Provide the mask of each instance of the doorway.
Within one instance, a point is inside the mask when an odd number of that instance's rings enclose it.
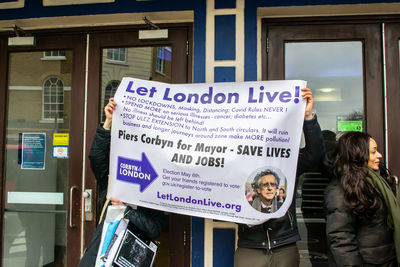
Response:
[[[72,35],[60,37],[36,35],[36,47],[20,48],[9,47],[1,51],[3,57],[8,59],[1,62],[7,66],[1,78],[3,82],[0,90],[2,98],[6,100],[3,109],[5,130],[1,134],[5,142],[0,144],[2,156],[3,172],[0,174],[3,182],[1,193],[2,199],[2,266],[76,266],[80,256],[81,181],[83,132],[83,110],[84,96],[83,92],[84,84],[84,62],[78,60],[85,55],[85,39]],[[78,108],[71,109],[72,104]]]
[[[165,26],[168,31],[168,38],[163,40],[139,40],[139,28],[121,29],[99,33],[94,33],[89,36],[90,43],[88,64],[89,68],[87,118],[87,152],[89,150],[99,122],[105,121],[103,109],[109,98],[113,96],[123,77],[129,77],[171,83],[186,83],[191,82],[191,52],[192,34],[191,25],[185,25],[179,26]],[[175,214],[166,214],[167,221],[166,226],[160,237],[156,241],[160,241],[160,248],[155,262],[155,266],[190,266],[190,225],[191,217]],[[85,243],[88,243],[96,225],[96,220],[85,222]],[[96,189],[95,180],[88,164],[87,165],[85,188]],[[102,207],[96,206],[95,213],[97,218]]]
[[[384,23],[385,35],[385,44],[386,74],[387,80],[386,84],[387,98],[387,119],[388,137],[387,144],[388,150],[387,152],[389,160],[389,169],[398,177],[400,177],[400,156],[397,150],[400,145],[400,141],[398,137],[400,135],[400,131],[398,115],[398,108],[400,105],[400,31],[400,23]],[[398,190],[398,196],[400,193],[399,182],[397,186]]]
[[[262,30],[262,76],[264,80],[279,79],[299,79],[308,81],[307,87],[312,88],[316,112],[324,136],[326,149],[328,154],[336,138],[344,131],[361,131],[370,133],[377,142],[379,147],[394,175],[398,175],[400,171],[396,163],[398,159],[393,150],[398,144],[398,125],[395,121],[394,109],[400,104],[399,87],[399,23],[385,23],[385,20],[366,18],[340,18],[306,18],[293,20],[289,19],[263,19]],[[301,260],[300,266],[325,266],[327,262],[328,249],[325,236],[325,219],[323,207],[324,197],[324,190],[330,179],[322,169],[322,173],[307,173],[298,179],[297,195],[295,199],[297,207],[297,220],[302,241],[298,242]],[[386,74],[384,70],[384,57],[386,51]],[[384,42],[386,49],[382,49]]]
[[[80,30],[54,34],[42,32],[32,33],[36,39],[35,47],[7,47],[7,38],[0,39],[1,74],[0,99],[3,109],[0,116],[0,158],[3,170],[0,175],[4,185],[1,189],[2,209],[2,266],[77,266],[81,255],[96,229],[101,207],[97,205],[96,183],[87,157],[98,123],[102,121],[104,103],[113,94],[123,76],[174,83],[191,83],[192,45],[192,25],[167,25],[168,39],[139,41],[139,27],[96,29],[84,33]],[[190,266],[190,217],[174,214],[167,214],[166,227],[159,240],[161,244],[157,261],[159,266]],[[82,190],[93,189],[89,197],[82,199]],[[86,211],[85,200],[92,198],[93,206]]]

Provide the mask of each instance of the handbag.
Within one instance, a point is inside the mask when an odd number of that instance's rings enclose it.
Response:
[[[111,250],[105,263],[104,267],[124,266],[147,267],[152,267],[155,260],[158,247],[154,242],[148,239],[144,238],[140,238],[140,231],[130,222],[125,229],[117,234],[116,241],[112,246]]]
[[[124,217],[128,214],[124,212],[126,210],[126,206],[117,206],[109,205],[107,208],[107,213],[106,213],[102,230],[101,239],[97,253],[95,267],[101,267],[105,265],[110,250],[114,244],[118,235],[126,229],[128,222]]]
[[[133,262],[134,266],[147,267],[153,266],[157,251],[158,245],[150,239],[148,239],[146,234],[139,230],[135,225],[125,218],[132,209],[126,209],[126,206],[116,206],[108,205],[110,200],[107,200],[103,207],[102,214],[100,218],[100,222],[79,264],[79,267],[87,267],[91,266],[100,267],[124,266],[120,263]]]

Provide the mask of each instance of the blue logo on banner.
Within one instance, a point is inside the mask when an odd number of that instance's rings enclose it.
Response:
[[[118,157],[117,180],[119,180],[131,183],[140,185],[140,192],[143,192],[156,178],[157,180],[158,175],[149,161],[145,154],[146,153],[142,153],[142,161],[119,157]]]

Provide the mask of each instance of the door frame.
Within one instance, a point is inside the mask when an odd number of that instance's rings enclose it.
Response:
[[[263,19],[261,27],[261,58],[262,79],[284,79],[284,45],[285,41],[295,42],[352,41],[361,41],[363,45],[363,52],[364,112],[366,125],[365,130],[372,135],[378,144],[378,149],[382,151],[387,164],[393,175],[400,176],[400,156],[396,150],[400,145],[398,137],[400,133],[400,126],[397,114],[397,110],[400,105],[400,68],[399,63],[400,18],[393,16],[342,16],[338,17],[317,17],[270,19]],[[385,65],[383,56],[383,45],[385,45],[386,51],[385,56]],[[386,66],[386,76],[383,70]]]
[[[387,79],[386,83],[387,91],[387,125],[390,130],[388,133],[388,138],[387,142],[389,163],[389,168],[392,172],[392,175],[400,176],[400,154],[397,150],[400,146],[400,142],[399,138],[400,134],[400,127],[398,115],[398,107],[400,107],[400,57],[399,53],[400,29],[400,20],[396,23],[385,23],[385,48],[386,70],[387,70],[386,75]],[[399,186],[397,190],[400,190]]]
[[[139,26],[112,27],[102,28],[89,34],[89,44],[88,77],[87,121],[86,155],[89,155],[90,148],[95,135],[96,129],[100,120],[99,112],[101,103],[101,80],[102,48],[134,47],[169,45],[173,46],[172,61],[172,69],[171,73],[173,83],[187,83],[192,82],[192,68],[193,24],[169,24],[159,25],[161,29],[168,29],[168,40],[139,40],[138,36],[139,30],[147,29],[143,25]],[[169,245],[173,249],[170,254],[170,264],[177,267],[190,266],[190,247],[191,217],[171,213],[169,226],[174,236]],[[90,163],[88,160],[85,165],[85,189],[93,189],[93,195],[98,196],[97,191],[95,178],[90,168]],[[96,219],[84,222],[84,244],[88,244],[95,230],[97,224]],[[99,218],[97,212],[100,208],[95,206],[93,209],[94,213],[94,218]],[[99,203],[94,198],[93,203]]]
[[[400,127],[397,116],[397,107],[400,106],[400,82],[399,57],[400,19],[394,15],[378,15],[367,16],[363,15],[361,16],[306,17],[302,18],[286,18],[262,19],[261,53],[262,57],[262,80],[267,79],[272,62],[268,62],[267,49],[267,34],[269,26],[290,26],[295,27],[298,25],[329,25],[333,27],[339,25],[358,25],[357,29],[350,29],[347,33],[343,33],[332,39],[345,40],[350,40],[353,30],[357,32],[356,40],[363,40],[365,46],[364,51],[364,58],[365,66],[364,73],[370,73],[364,78],[365,108],[367,131],[376,139],[381,151],[383,155],[387,155],[386,161],[393,175],[400,177],[400,156],[395,149],[400,146],[400,141],[398,137],[400,134]],[[374,37],[376,42],[378,42],[379,49],[371,48],[371,42],[365,42],[365,38],[369,38],[378,31],[378,36]],[[382,40],[383,30],[384,31],[386,70],[386,77],[384,77],[383,68],[383,60],[382,56],[383,52]],[[364,34],[362,33],[364,26],[373,24],[379,27],[374,34],[369,30]],[[289,38],[287,32],[281,32],[283,38]],[[276,44],[271,40],[269,40],[269,48]],[[279,72],[283,76],[283,60]],[[375,99],[382,99],[375,106]],[[384,93],[386,83],[386,100]],[[371,62],[368,69],[368,62]],[[301,41],[301,37],[296,40]]]
[[[33,47],[8,47],[7,42],[8,36],[4,36],[0,37],[0,105],[2,109],[0,117],[0,179],[1,183],[0,190],[1,211],[0,224],[1,229],[0,256],[2,256],[3,250],[4,203],[5,205],[4,183],[5,179],[4,174],[4,163],[7,113],[8,81],[8,62],[9,53],[18,52],[28,52],[50,50],[71,50],[73,54],[71,80],[71,102],[78,108],[71,109],[70,133],[68,187],[67,195],[68,203],[68,211],[70,210],[70,204],[72,203],[72,215],[68,212],[66,224],[67,230],[66,258],[68,266],[77,266],[80,258],[81,251],[80,247],[81,233],[81,204],[83,156],[83,132],[84,114],[80,111],[84,110],[85,66],[85,61],[80,59],[85,58],[86,52],[86,39],[84,35],[76,34],[68,34],[52,33],[40,31],[30,33],[36,38],[36,45]],[[69,192],[74,185],[73,197],[72,201],[69,200]],[[75,226],[71,228],[69,225],[70,220]]]
[[[381,20],[386,18],[374,18],[362,16],[358,17],[329,17],[286,19],[263,19],[262,24],[262,79],[284,79],[284,45],[285,41],[303,42],[322,41],[361,41],[363,44],[363,63],[364,85],[364,99],[366,131],[373,136],[383,153],[385,150],[385,127],[384,98],[383,81],[382,60],[382,49]],[[375,101],[380,98],[383,101]],[[269,37],[267,45],[267,35]],[[267,46],[269,50],[267,54]]]
[[[7,38],[1,38],[0,41],[0,182],[0,209],[1,213],[0,220],[0,239],[1,237],[0,246],[0,258],[3,258],[3,229],[4,224],[3,221],[4,207],[5,199],[3,189],[4,191],[4,170],[5,140],[6,135],[5,131],[6,129],[7,107],[7,78],[8,74],[7,71],[8,63],[7,42]],[[1,260],[0,265],[2,267],[2,262]]]

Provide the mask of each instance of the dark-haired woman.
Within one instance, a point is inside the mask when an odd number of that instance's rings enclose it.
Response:
[[[331,255],[330,266],[380,266],[395,267],[400,266],[400,209],[399,202],[394,193],[393,181],[385,168],[380,167],[382,156],[378,151],[376,142],[369,134],[357,132],[348,132],[338,139],[338,153],[334,167],[335,178],[327,188],[325,198],[327,224],[326,229]]]

